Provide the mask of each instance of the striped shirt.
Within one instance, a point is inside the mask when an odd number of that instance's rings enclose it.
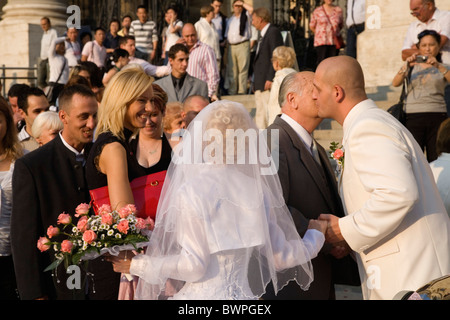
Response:
[[[129,32],[129,35],[134,36],[136,41],[136,49],[147,54],[151,54],[153,50],[153,42],[158,42],[158,32],[157,27],[155,22],[149,20],[143,24],[138,20],[134,20],[131,24]]]
[[[216,93],[220,79],[217,63],[216,57],[213,49],[199,40],[190,50],[188,67],[187,68],[187,73],[192,76],[206,82],[208,86],[208,93],[209,97]]]

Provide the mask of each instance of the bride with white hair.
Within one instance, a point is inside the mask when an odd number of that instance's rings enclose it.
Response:
[[[258,299],[265,293],[266,287],[271,281],[276,293],[290,281],[296,281],[306,291],[313,280],[311,260],[316,257],[324,242],[325,222],[312,220],[303,240],[299,235],[283,198],[281,186],[266,143],[247,111],[241,104],[222,100],[211,104],[201,111],[187,129],[180,144],[175,149],[163,188],[157,213],[155,227],[145,254],[139,254],[128,260],[122,255],[107,258],[113,262],[115,271],[128,273],[140,277],[136,294],[137,299],[241,300]]]

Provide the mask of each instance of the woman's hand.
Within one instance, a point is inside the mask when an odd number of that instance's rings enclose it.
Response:
[[[434,67],[438,68],[439,66],[440,65],[435,56],[430,56],[425,63],[429,64]]]
[[[311,219],[309,222],[308,230],[309,229],[315,229],[323,233],[324,234],[326,233],[327,227],[328,222],[324,220],[315,220]]]
[[[105,256],[105,260],[111,262],[113,265],[113,270],[118,273],[125,273],[125,274],[129,273],[132,259],[135,255],[136,254],[132,251],[121,251],[118,256],[108,255]]]
[[[413,54],[409,57],[406,59],[406,68],[409,67],[411,67],[417,64],[416,59],[418,54],[416,53]]]

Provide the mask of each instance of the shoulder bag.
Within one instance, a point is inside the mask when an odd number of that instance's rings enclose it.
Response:
[[[151,217],[154,221],[161,192],[167,171],[163,171],[136,178],[130,183],[137,211],[137,216],[143,218]],[[95,189],[89,191],[91,198],[91,205],[95,213],[98,214],[98,209],[105,204],[110,205],[108,186]]]
[[[337,33],[333,26],[329,17],[326,12],[325,8],[322,6],[323,11],[329,22],[331,26],[333,33],[333,40],[337,50],[342,49],[340,48],[345,48],[346,45],[342,36],[340,33]]]
[[[404,103],[407,95],[407,87],[412,70],[412,68],[409,68],[408,74],[405,78],[403,82],[403,85],[401,94],[398,102],[389,108],[387,111],[389,113],[400,122],[404,125],[405,125],[406,121],[406,115]]]

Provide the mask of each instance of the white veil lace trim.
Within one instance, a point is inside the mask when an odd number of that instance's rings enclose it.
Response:
[[[292,218],[285,204],[274,160],[271,156],[264,138],[256,127],[247,110],[240,104],[228,101],[219,101],[211,104],[200,112],[184,133],[182,141],[174,150],[173,160],[169,167],[159,203],[154,230],[146,254],[133,258],[132,269],[140,278],[136,294],[137,299],[162,299],[172,296],[187,283],[204,281],[211,265],[218,255],[236,256],[240,264],[230,276],[233,283],[225,284],[242,291],[237,297],[258,298],[264,294],[266,287],[271,281],[276,293],[290,281],[295,281],[306,290],[314,277],[310,260],[317,252],[311,253],[296,231]]]

